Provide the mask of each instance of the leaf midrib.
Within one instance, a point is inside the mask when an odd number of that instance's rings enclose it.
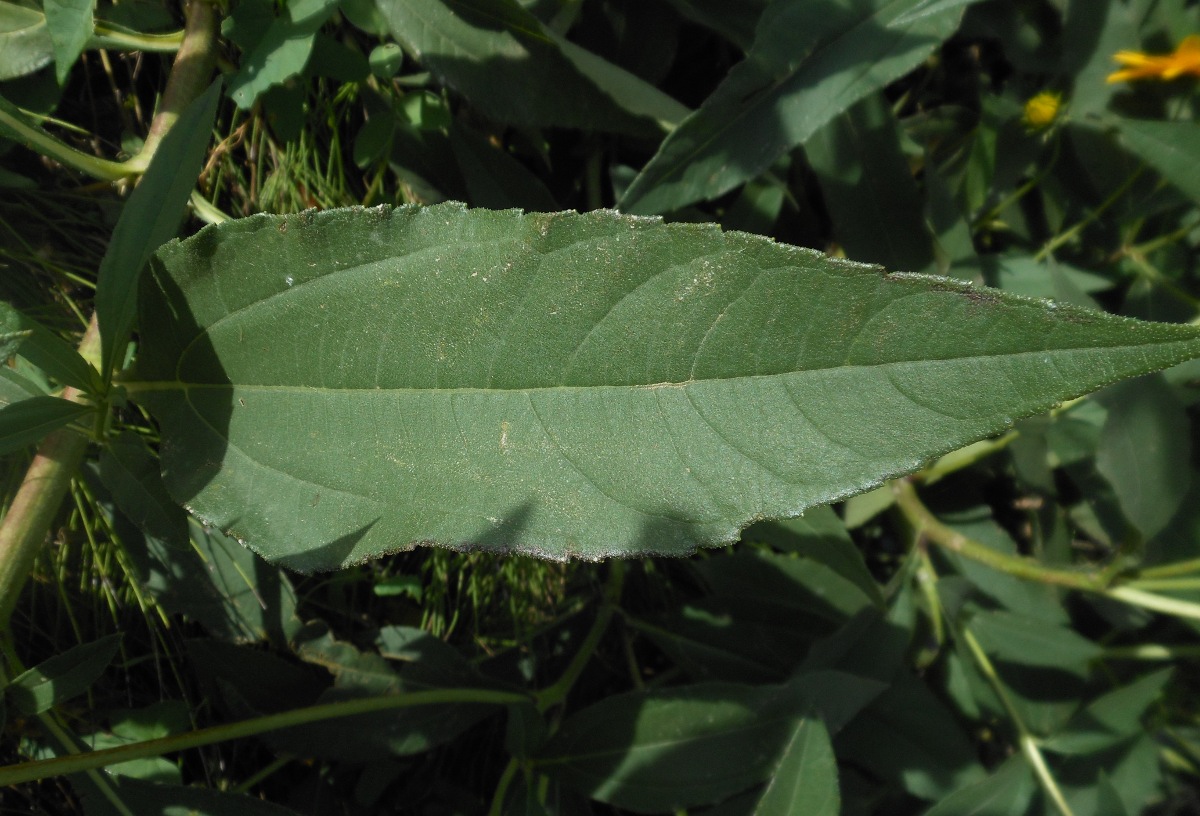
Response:
[[[1172,344],[1200,343],[1200,335],[1156,342],[1108,346],[1083,345],[1032,351],[1010,352],[939,358],[923,358],[872,363],[847,364],[769,373],[718,377],[693,378],[688,380],[630,384],[595,384],[575,385],[561,384],[507,387],[461,386],[339,387],[289,384],[235,383],[194,383],[181,380],[145,380],[122,383],[129,394],[160,391],[215,390],[219,389],[258,391],[270,393],[380,393],[484,394],[559,391],[565,392],[638,391],[647,390],[682,389],[706,383],[727,383],[758,380],[773,380],[781,377],[859,369],[885,369],[893,367],[934,365],[958,363],[964,364],[998,358],[1011,359],[1067,354],[1075,352],[1150,350]]]

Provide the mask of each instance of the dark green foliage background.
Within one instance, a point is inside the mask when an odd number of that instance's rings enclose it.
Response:
[[[324,702],[443,688],[530,691],[528,705],[449,704],[337,719],[4,790],[2,812],[281,814],[831,813],[862,814],[1177,814],[1200,808],[1196,619],[1011,576],[920,538],[886,487],[792,521],[755,523],[736,545],[685,558],[566,564],[486,553],[416,550],[325,575],[303,576],[269,565],[233,540],[186,518],[162,487],[155,422],[132,403],[119,408],[109,445],[84,467],[13,619],[12,642],[30,671],[5,690],[4,764],[62,754],[71,733],[86,748],[106,747]],[[1024,0],[580,0],[234,0],[224,12],[221,66],[226,82],[198,192],[204,201],[181,235],[219,218],[355,205],[460,202],[479,207],[585,211],[607,207],[742,230],[898,271],[927,272],[1131,317],[1186,324],[1200,314],[1197,79],[1106,84],[1118,49],[1165,53],[1200,26],[1196,2]],[[1200,602],[1200,481],[1193,439],[1200,369],[1195,360],[1030,419],[917,475],[922,500],[951,529],[1000,553],[1033,555],[1044,567],[1123,570],[1163,598]],[[85,379],[55,343],[81,334],[121,195],[0,139],[0,296],[41,322],[3,327],[33,333],[0,377],[0,403],[15,403]],[[72,123],[53,132],[88,153],[136,152],[171,57],[98,48],[116,27],[147,33],[177,30],[179,9],[153,0],[97,5],[90,39],[66,2],[0,2],[0,97]],[[1058,118],[1041,128],[1022,121],[1024,103],[1044,90],[1062,95]],[[3,459],[6,506],[31,456],[24,449]],[[1039,780],[1029,746],[1046,762]]]

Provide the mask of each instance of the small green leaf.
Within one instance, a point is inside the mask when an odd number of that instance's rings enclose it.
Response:
[[[65,84],[66,77],[93,33],[93,18],[94,0],[43,0],[47,27],[54,50],[56,77],[60,85]]]
[[[524,215],[444,206],[251,217],[210,228],[161,250],[141,294],[143,352],[127,393],[150,408],[162,427],[164,479],[174,499],[271,559],[301,570],[329,569],[425,542],[519,551],[557,558],[686,552],[735,540],[749,520],[791,516],[920,467],[923,462],[1096,387],[1200,354],[1200,329],[1147,323],[1010,296],[939,278],[884,273],[753,236],[604,212]]]
[[[139,779],[123,778],[119,789],[121,798],[132,808],[132,812],[143,814],[161,814],[165,816],[297,816],[297,811],[250,796],[211,788],[191,786],[157,784]]]
[[[50,396],[32,396],[0,408],[0,454],[8,453],[39,441],[53,431],[87,415],[95,410],[90,406]]]
[[[450,142],[470,195],[471,203],[478,206],[500,209],[516,207],[531,211],[553,211],[559,209],[552,195],[535,175],[507,152],[492,145],[489,140],[455,121],[450,130]]]
[[[229,83],[229,95],[240,108],[247,111],[265,91],[303,72],[312,54],[317,33],[321,27],[337,9],[338,0],[289,0],[282,16],[275,19],[250,52],[244,55],[240,68]]]
[[[878,585],[870,573],[859,550],[850,537],[843,522],[830,506],[821,506],[806,512],[802,517],[772,522],[762,522],[752,525],[743,532],[743,539],[747,541],[762,541],[781,551],[797,554],[824,564],[841,578],[853,584],[873,603],[882,607],[884,602]]]
[[[1200,141],[1196,137],[1196,123],[1189,121],[1167,121],[1137,120],[1120,118],[1115,121],[1123,143],[1137,156],[1160,173],[1166,182],[1175,186],[1194,201],[1200,201]]]
[[[50,63],[54,56],[54,47],[47,29],[45,16],[37,9],[0,0],[0,81],[30,74]]]
[[[925,812],[924,816],[1024,816],[1028,811],[1030,800],[1035,790],[1032,774],[1024,757],[1017,755],[1011,757],[993,773],[985,778],[973,782],[951,793]]]
[[[600,801],[640,813],[653,813],[713,803],[769,778],[800,722],[818,712],[829,732],[837,731],[883,688],[882,684],[838,672],[820,672],[799,677],[783,685],[765,686],[714,683],[612,696],[569,717],[536,758],[534,767]]]
[[[985,649],[998,659],[1020,665],[1055,669],[1083,676],[1089,672],[1089,663],[1104,652],[1099,645],[1064,626],[1010,612],[997,610],[977,613],[971,619],[970,628]]]
[[[1105,750],[1139,735],[1143,729],[1141,721],[1147,710],[1161,695],[1172,673],[1172,669],[1165,669],[1144,676],[1125,686],[1111,691],[1092,701],[1074,715],[1062,730],[1043,741],[1042,747],[1046,750],[1062,754],[1083,754]]]
[[[19,342],[18,348],[8,350],[4,356],[5,360],[15,352],[60,384],[71,386],[85,392],[96,390],[97,375],[95,369],[67,342],[39,322],[20,312],[9,304],[0,302],[0,318],[4,321],[6,335]]]
[[[130,336],[137,308],[137,286],[143,268],[157,247],[176,236],[187,202],[194,187],[211,137],[211,129],[220,95],[219,79],[186,108],[160,144],[142,180],[125,204],[99,269],[95,300],[95,307],[101,333],[102,359],[101,374],[108,383]]]
[[[28,716],[43,712],[60,703],[85,692],[110,664],[117,653],[121,640],[121,634],[112,634],[92,642],[76,646],[22,673],[12,680],[5,690],[6,698],[21,713]]]
[[[888,102],[881,93],[875,93],[850,107],[818,130],[805,143],[805,153],[816,175],[833,225],[834,237],[844,248],[846,256],[854,260],[881,264],[892,270],[923,271],[933,263],[932,237],[924,221],[923,204],[907,158],[901,149],[899,129]]]
[[[851,105],[915,67],[957,28],[962,9],[948,8],[903,24],[903,16],[924,4],[927,0],[881,0],[814,3],[809,0],[780,0],[769,5],[759,23],[753,47],[711,96],[673,131],[624,194],[618,206],[623,211],[649,214],[678,209],[695,201],[711,199],[758,175],[788,150],[807,141],[820,128]]]
[[[976,760],[972,744],[949,710],[931,692],[926,685],[907,673],[900,673],[892,686],[875,699],[838,737],[838,757],[879,777],[893,781],[914,796],[925,799],[937,799],[984,776],[983,769]]]
[[[370,53],[368,59],[372,74],[383,79],[389,79],[398,73],[403,63],[404,57],[402,48],[394,43],[386,43],[375,47]]]
[[[754,810],[752,816],[837,816],[840,812],[837,765],[827,730],[820,719],[805,718],[798,723]]]
[[[1191,477],[1191,426],[1184,406],[1160,374],[1119,385],[1105,392],[1102,401],[1108,411],[1096,453],[1096,468],[1112,487],[1124,515],[1141,533],[1146,541],[1164,529],[1180,506],[1188,490]]]
[[[100,454],[100,476],[121,511],[140,528],[150,535],[182,549],[188,545],[188,525],[186,513],[170,497],[163,486],[157,459],[150,451],[140,436],[131,432],[125,432],[110,442]]]

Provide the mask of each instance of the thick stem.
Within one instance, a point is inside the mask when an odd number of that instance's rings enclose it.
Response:
[[[1200,620],[1200,604],[1139,589],[1137,580],[1115,585],[1116,580],[1125,580],[1124,576],[1118,576],[1119,564],[1104,570],[1077,571],[1047,567],[1034,559],[1001,553],[967,537],[940,522],[921,501],[911,483],[906,480],[898,480],[891,485],[897,506],[914,530],[931,542],[997,570],[1023,579],[1096,593],[1124,603],[1179,617]]]
[[[1107,577],[1099,573],[1057,569],[1046,566],[1031,558],[1009,555],[992,549],[963,535],[942,523],[921,501],[911,483],[906,480],[898,480],[891,484],[898,508],[918,532],[934,543],[1005,573],[1029,580],[1086,590],[1102,591],[1108,583]]]
[[[159,109],[155,116],[141,150],[126,163],[131,172],[144,172],[162,140],[186,107],[203,92],[208,85],[216,64],[216,44],[218,17],[209,0],[190,0],[186,4],[184,38],[173,65]]]
[[[0,527],[0,632],[7,631],[10,618],[39,549],[45,541],[53,519],[83,458],[90,439],[76,431],[64,428],[52,433],[42,442]],[[98,326],[94,315],[78,349],[82,356],[94,364],[98,361],[100,345]],[[66,388],[63,398],[80,402],[85,400],[84,394],[73,388]]]
[[[31,571],[38,550],[45,540],[73,476],[80,466],[89,441],[86,436],[64,429],[50,434],[41,444],[6,516],[0,524],[0,632],[6,632],[21,590]],[[185,10],[187,20],[183,42],[169,77],[162,104],[143,147],[138,156],[121,166],[130,174],[144,172],[163,137],[178,118],[179,113],[206,88],[215,64],[217,17],[213,8],[206,0],[190,0]],[[80,354],[98,368],[100,364],[100,334],[94,314],[79,347]],[[86,397],[74,388],[67,388],[63,398],[81,401]]]

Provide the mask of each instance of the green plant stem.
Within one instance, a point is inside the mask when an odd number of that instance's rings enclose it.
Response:
[[[1056,129],[1052,135],[1051,156],[1044,166],[1020,187],[976,219],[972,225],[972,230],[976,230],[995,219],[1005,210],[1017,202],[1034,189],[1047,177],[1056,164],[1061,152],[1061,141],[1060,131]]]
[[[896,505],[917,534],[938,545],[997,570],[1023,579],[1096,593],[1108,598],[1174,616],[1200,620],[1200,604],[1144,591],[1132,585],[1113,586],[1121,567],[1118,562],[1103,570],[1066,570],[1046,566],[1031,558],[1006,554],[992,549],[961,534],[940,522],[921,501],[910,481],[901,479],[891,484]]]
[[[1006,554],[990,548],[965,536],[942,523],[920,500],[911,482],[902,479],[892,483],[892,489],[898,507],[917,533],[940,546],[1005,573],[1029,580],[1092,591],[1102,591],[1109,582],[1101,573],[1066,570],[1048,567],[1031,558]]]
[[[1013,724],[1017,729],[1020,748],[1033,769],[1043,789],[1063,816],[1074,816],[1048,767],[1034,737],[1028,729],[1008,694],[993,665],[969,628],[963,627],[960,634],[979,668],[1000,700]]]
[[[488,812],[489,816],[502,816],[504,803],[507,796],[507,792],[520,767],[520,761],[514,756],[505,768],[499,781]]]
[[[1147,592],[1128,586],[1118,586],[1104,590],[1102,594],[1119,601],[1163,613],[1195,620],[1200,620],[1200,604],[1170,597]]]
[[[1188,576],[1190,577],[1166,578],[1157,578],[1149,579],[1140,577],[1129,580],[1121,585],[1129,588],[1141,590],[1162,590],[1193,591],[1200,590],[1200,576]]]
[[[1104,660],[1120,659],[1127,660],[1156,661],[1174,661],[1182,659],[1193,659],[1200,658],[1200,645],[1183,645],[1141,644],[1136,646],[1118,647],[1109,647],[1104,650]]]
[[[1200,558],[1187,560],[1164,565],[1145,568],[1138,571],[1137,579],[1157,579],[1188,575],[1200,573]]]
[[[37,552],[45,540],[73,476],[81,465],[89,439],[67,428],[50,434],[41,444],[9,509],[0,525],[0,632],[7,633],[9,621],[22,588],[32,569]],[[150,134],[138,155],[123,166],[138,168],[129,172],[143,172],[162,139],[183,109],[205,89],[215,64],[217,18],[213,7],[205,0],[190,0],[185,9],[186,21],[184,40],[169,76],[162,104],[151,125]],[[79,353],[97,369],[100,365],[100,333],[94,314],[79,345]],[[67,399],[84,402],[85,394],[69,387],[62,395]],[[85,157],[97,167],[112,165],[94,157]],[[7,116],[9,105],[0,104],[0,117]]]
[[[0,632],[7,632],[9,621],[23,586],[31,571],[38,551],[44,543],[54,517],[65,496],[72,477],[80,466],[89,441],[89,437],[68,428],[50,433],[40,445],[0,526]],[[99,363],[100,339],[97,321],[93,317],[79,345],[79,353],[95,366]],[[63,391],[64,399],[80,402],[86,401],[85,395],[73,387]]]
[[[89,47],[148,52],[169,53],[178,51],[184,39],[184,32],[180,31],[163,34],[148,34],[125,30],[101,21],[96,21],[92,39],[88,42]]]
[[[1146,169],[1143,164],[1131,174],[1107,199],[1072,226],[1050,239],[1034,256],[1034,260],[1040,262],[1050,255],[1061,246],[1071,240],[1085,228],[1119,200],[1137,180]]]
[[[74,149],[42,130],[28,123],[10,103],[0,100],[0,132],[14,139],[33,151],[95,178],[106,181],[113,181],[125,178],[131,174],[124,163],[105,160]]]
[[[189,0],[185,6],[185,24],[183,41],[176,56],[160,107],[155,115],[141,150],[126,163],[131,172],[143,173],[148,166],[164,136],[173,126],[184,109],[207,88],[216,65],[218,17],[210,0]]]
[[[567,668],[554,684],[537,692],[536,697],[538,711],[543,712],[563,701],[591,659],[618,606],[625,575],[625,563],[618,558],[609,562],[609,575],[602,602],[592,626]]]
[[[954,451],[939,458],[930,465],[913,476],[924,484],[932,484],[945,476],[970,466],[1003,450],[1020,436],[1020,432],[1013,430],[995,438],[982,440]]]
[[[0,787],[98,768],[120,763],[242,738],[280,729],[340,718],[426,705],[467,703],[505,705],[529,701],[529,696],[520,693],[482,689],[444,689],[357,699],[317,705],[210,727],[179,734],[87,753],[0,767]]]
[[[185,7],[186,23],[162,100],[142,147],[137,154],[124,162],[108,161],[74,149],[48,133],[26,121],[16,107],[0,99],[0,129],[33,151],[100,180],[115,181],[144,173],[159,144],[184,108],[205,89],[216,63],[217,15],[209,0],[190,0]]]

